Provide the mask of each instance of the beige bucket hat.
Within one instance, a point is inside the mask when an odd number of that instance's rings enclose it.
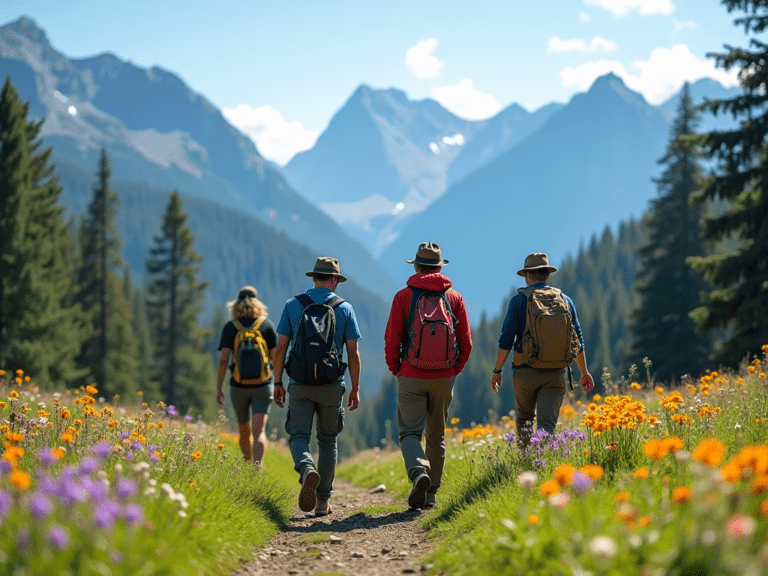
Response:
[[[530,253],[525,259],[523,268],[517,272],[518,275],[524,277],[527,271],[538,270],[546,270],[552,273],[557,272],[557,268],[553,266],[549,265],[548,256],[544,253]]]
[[[447,265],[450,261],[442,259],[440,246],[431,242],[426,242],[419,245],[415,258],[411,260],[406,260],[407,263],[412,264],[414,263],[427,266],[438,266]]]
[[[338,260],[331,257],[318,257],[313,270],[309,272],[306,272],[306,275],[311,277],[315,274],[321,274],[339,276],[339,282],[343,282],[347,280],[347,278],[341,274]]]

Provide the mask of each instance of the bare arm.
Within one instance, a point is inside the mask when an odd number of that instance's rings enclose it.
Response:
[[[587,393],[591,391],[594,387],[594,382],[592,377],[588,370],[586,360],[585,353],[583,349],[582,350],[577,357],[576,360],[577,365],[582,376],[581,379],[581,385],[584,392]]]
[[[221,348],[221,354],[218,366],[217,379],[217,401],[219,405],[223,405],[224,400],[223,385],[229,363],[229,360],[232,350],[225,348]]]
[[[348,407],[352,410],[356,409],[359,404],[359,392],[361,364],[361,359],[359,351],[357,339],[346,340],[347,355],[351,384],[351,389],[348,401]]]
[[[279,334],[276,348],[272,352],[273,359],[274,379],[275,383],[274,400],[276,405],[281,408],[284,407],[284,403],[286,391],[282,384],[282,377],[288,346],[291,339],[287,336]]]
[[[498,370],[499,373],[493,372],[491,380],[491,385],[494,392],[498,392],[502,382],[502,376],[501,371],[511,351],[500,348],[497,351],[497,358],[494,367],[494,371]]]

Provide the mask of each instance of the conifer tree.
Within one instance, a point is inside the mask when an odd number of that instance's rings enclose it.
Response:
[[[93,196],[80,230],[81,257],[78,278],[78,298],[83,309],[92,315],[93,335],[84,345],[79,362],[88,369],[104,397],[136,392],[139,372],[138,345],[133,330],[131,309],[122,277],[126,267],[120,254],[121,242],[115,223],[120,202],[118,195],[110,186],[111,169],[106,149],[101,149],[96,184],[93,190]]]
[[[146,263],[148,274],[147,303],[154,350],[155,379],[159,382],[166,403],[176,406],[179,412],[186,412],[192,409],[203,410],[210,407],[211,389],[213,370],[209,355],[205,353],[207,331],[200,326],[198,321],[208,281],[198,281],[199,265],[202,259],[193,248],[193,236],[187,222],[179,193],[174,190],[163,216],[161,234],[155,237],[155,244],[150,250],[150,257]]]
[[[686,257],[705,255],[699,224],[701,208],[690,204],[690,197],[698,188],[702,174],[697,161],[700,155],[693,137],[699,117],[691,99],[689,84],[685,83],[666,152],[658,162],[665,167],[660,179],[655,180],[660,196],[651,202],[651,207],[643,222],[647,235],[647,242],[638,248],[641,266],[635,282],[640,301],[631,318],[630,329],[633,336],[628,361],[639,366],[644,358],[650,358],[657,379],[668,381],[686,374],[699,375],[711,351],[709,338],[697,332],[689,313],[699,305],[700,293],[708,287],[686,263]]]
[[[711,132],[702,137],[705,154],[718,162],[715,172],[693,198],[699,203],[720,202],[725,208],[702,220],[705,241],[726,242],[735,244],[734,248],[707,256],[692,258],[691,265],[714,288],[702,297],[702,306],[693,311],[693,319],[701,330],[725,329],[727,336],[723,345],[717,352],[715,361],[734,368],[746,355],[759,353],[762,345],[768,341],[768,185],[768,44],[753,37],[748,48],[725,46],[725,52],[713,55],[721,68],[738,70],[742,93],[731,99],[706,102],[704,107],[716,114],[728,113],[738,120],[738,127],[729,131]],[[738,11],[746,13],[734,21],[749,34],[762,34],[768,27],[768,4],[763,0],[723,0],[729,12]]]
[[[83,376],[83,370],[77,368],[75,360],[88,331],[87,318],[78,305],[71,305],[73,271],[68,268],[68,253],[71,248],[71,234],[62,219],[64,210],[58,203],[62,190],[50,159],[51,149],[41,150],[40,132],[43,121],[28,121],[29,104],[21,101],[18,93],[8,77],[0,95],[0,367],[11,370],[22,369],[41,384],[68,385]]]

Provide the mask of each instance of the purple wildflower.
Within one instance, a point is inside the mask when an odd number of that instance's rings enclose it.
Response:
[[[52,504],[47,495],[37,492],[30,497],[28,505],[30,513],[34,518],[39,519],[47,517],[51,512],[52,508]]]
[[[92,457],[88,457],[83,460],[80,465],[79,469],[80,473],[85,475],[89,475],[96,471],[99,467],[99,463],[96,459]]]
[[[120,434],[120,440],[124,440],[129,438],[131,436],[131,432],[126,430],[127,431],[122,431]]]
[[[143,444],[138,439],[133,441],[131,445],[131,449],[135,451],[139,451],[143,450]]]
[[[46,447],[40,450],[37,454],[40,461],[44,464],[48,466],[56,462],[56,459],[50,449]]]
[[[153,453],[152,453],[149,459],[150,462],[153,463],[153,464],[158,462],[159,460],[159,458]]]
[[[12,470],[12,466],[11,462],[6,460],[2,460],[1,462],[0,460],[0,475],[4,476],[9,474]]]
[[[101,442],[93,445],[92,450],[98,457],[104,459],[108,457],[111,452],[111,448],[109,442]]]
[[[184,418],[187,421],[192,421],[193,419],[193,418],[190,414],[186,414]]]
[[[98,504],[104,501],[107,497],[107,485],[104,481],[98,480],[91,483],[87,488],[91,498],[94,503]]]
[[[140,505],[133,503],[125,506],[123,513],[125,520],[130,524],[140,524],[143,520],[143,511]]]
[[[8,492],[4,491],[5,490],[0,490],[0,518],[4,517],[10,509],[11,505],[11,497]]]
[[[511,431],[505,435],[505,441],[509,444],[513,443],[515,440],[515,436],[514,432]]]
[[[38,473],[38,482],[39,490],[44,493],[50,496],[56,495],[58,491],[58,485],[57,481],[43,473]]]
[[[533,462],[532,462],[535,468],[540,468],[545,466],[546,465],[546,461],[542,459],[534,459]]]
[[[73,470],[65,469],[59,479],[57,493],[60,500],[65,503],[83,502],[87,497],[87,493],[81,482]]]
[[[126,459],[129,463],[130,462],[133,460],[133,452],[132,450],[128,450],[126,453]]]
[[[54,548],[59,551],[66,549],[68,542],[68,536],[65,530],[61,526],[53,524],[49,530],[48,534],[49,540]]]
[[[151,444],[148,446],[148,450],[150,454],[154,453],[158,448],[159,447],[155,444]]]
[[[119,478],[116,483],[115,488],[115,492],[118,497],[122,499],[126,499],[132,497],[138,493],[138,487],[136,483],[132,480],[127,478]]]
[[[169,415],[173,417],[178,416],[178,413],[174,405],[170,405],[166,407],[166,411]]]
[[[109,500],[105,500],[105,501],[97,505],[94,511],[94,521],[97,526],[101,528],[108,528],[112,527],[116,519],[120,513],[120,506],[116,502]]]
[[[580,471],[576,471],[573,475],[571,481],[571,485],[577,493],[582,493],[590,489],[593,485],[593,481],[590,476]]]

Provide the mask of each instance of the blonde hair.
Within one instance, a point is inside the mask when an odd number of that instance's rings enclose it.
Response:
[[[240,290],[236,299],[227,303],[227,307],[232,319],[247,318],[257,318],[266,317],[268,310],[265,304],[258,299],[258,291],[253,286],[244,286]]]

